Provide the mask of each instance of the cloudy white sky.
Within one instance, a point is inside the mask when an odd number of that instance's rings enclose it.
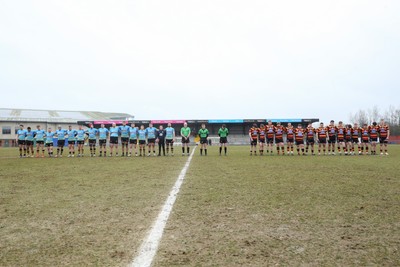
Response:
[[[81,110],[125,112],[135,115],[137,119],[235,119],[258,118],[311,118],[347,120],[351,112],[376,106],[383,110],[389,105],[400,106],[400,1],[396,0],[273,1],[269,0],[199,0],[59,1],[18,1],[0,0],[0,107],[17,108]]]

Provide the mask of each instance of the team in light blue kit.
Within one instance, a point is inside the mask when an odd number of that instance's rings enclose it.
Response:
[[[63,127],[59,126],[55,133],[56,136],[58,140],[57,141],[57,155],[56,153],[55,157],[62,157],[63,151],[63,149],[65,145],[65,140],[67,135],[67,131],[61,128]]]
[[[132,153],[132,149],[134,149],[135,155],[136,156],[138,156],[137,149],[138,130],[138,129],[135,124],[136,123],[132,123],[130,128],[129,131],[129,155],[127,156],[131,157]]]
[[[146,139],[147,135],[146,131],[144,127],[144,125],[141,125],[139,130],[138,131],[139,150],[140,152],[139,156],[145,156],[145,151]],[[143,155],[142,153],[143,151]]]
[[[67,131],[68,139],[68,144],[69,152],[68,157],[74,157],[75,153],[75,144],[77,133],[77,131],[73,129],[71,125],[70,124]]]
[[[53,132],[51,127],[49,127],[47,132],[45,134],[45,145],[47,148],[47,150],[49,157],[53,157],[53,139],[55,135],[55,132]]]
[[[94,128],[93,124],[88,125],[90,126],[88,130],[87,128],[86,134],[88,135],[90,151],[90,155],[91,157],[95,157],[96,155],[96,145],[97,139],[98,129]]]
[[[82,125],[79,125],[79,129],[76,132],[76,139],[78,146],[78,157],[83,157],[84,155],[84,143],[86,135],[86,130],[83,129]]]
[[[119,131],[121,138],[122,149],[122,153],[121,156],[124,157],[126,151],[126,156],[128,156],[128,146],[130,134],[130,126],[128,126],[126,121],[123,121],[122,124],[122,126],[119,126]]]
[[[45,134],[45,130],[42,130],[40,125],[37,125],[37,129],[35,132],[35,137],[34,135],[36,142],[36,150],[37,152],[36,157],[39,157],[40,148],[42,152],[41,158],[42,157],[43,159],[44,155],[44,144]]]
[[[110,157],[114,156],[113,155],[113,149],[115,145],[116,152],[116,156],[118,156],[118,141],[119,131],[119,127],[116,126],[116,123],[113,123],[109,130],[110,134]]]
[[[101,126],[98,130],[99,136],[99,149],[100,153],[99,156],[102,157],[104,151],[104,157],[106,157],[106,145],[109,133],[109,131],[105,126],[104,124],[101,124]]]
[[[25,141],[27,152],[27,156],[28,158],[30,153],[31,154],[30,157],[34,157],[34,147],[33,149],[34,141],[35,131],[33,131],[32,132],[31,127],[27,127],[26,137]]]
[[[26,135],[27,131],[25,130],[23,125],[21,124],[19,127],[18,131],[17,129],[16,140],[19,147],[20,157],[20,158],[25,157],[26,157],[26,142],[25,144]],[[23,153],[22,155],[22,151],[24,151]]]
[[[152,155],[151,154],[151,150],[153,152],[153,156],[156,156],[155,149],[156,136],[157,130],[153,125],[151,122],[149,125],[150,126],[146,128],[146,133],[148,145],[148,156]]]

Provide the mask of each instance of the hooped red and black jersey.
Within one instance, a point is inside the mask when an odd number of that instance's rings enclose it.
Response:
[[[357,127],[356,127],[352,129],[352,138],[354,139],[358,139],[362,130],[361,128]]]
[[[316,132],[314,128],[312,127],[307,127],[306,131],[307,137],[307,139],[313,139],[314,137],[315,132]]]
[[[335,137],[337,133],[337,127],[335,126],[329,126],[327,127],[328,131],[328,136],[331,137]]]
[[[338,139],[344,139],[345,135],[346,128],[342,127],[344,126],[340,126],[338,127],[337,128],[337,135]]]
[[[304,135],[305,133],[304,129],[300,128],[302,129],[297,128],[295,131],[295,139],[298,141],[300,141],[304,139]]]
[[[283,139],[283,135],[285,132],[285,128],[282,126],[278,126],[276,127],[275,128],[275,138],[278,139]]]
[[[286,130],[287,139],[294,139],[295,131],[296,130],[292,127],[287,127]]]
[[[371,138],[376,139],[378,138],[379,128],[379,126],[370,126],[369,129],[369,133]]]
[[[274,138],[275,130],[275,126],[271,125],[268,125],[265,127],[266,129],[267,138],[271,139]]]
[[[316,131],[318,134],[318,138],[321,139],[325,139],[327,136],[327,128],[323,127],[319,127]]]
[[[369,140],[369,128],[365,129],[363,128],[361,132],[361,136],[362,140],[367,140],[365,141]]]
[[[259,132],[259,128],[255,127],[251,127],[253,128],[250,128],[249,133],[251,137],[252,140],[257,140],[258,138]]]
[[[382,138],[387,138],[389,130],[389,126],[387,125],[383,125],[385,126],[380,126],[379,129],[379,137]]]
[[[265,127],[261,127],[257,129],[259,130],[258,131],[259,139],[264,140],[265,140],[266,133],[266,129]]]

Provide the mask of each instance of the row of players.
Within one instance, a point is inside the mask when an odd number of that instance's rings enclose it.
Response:
[[[258,127],[255,123],[249,131],[250,142],[251,144],[250,155],[257,154],[257,143],[259,146],[259,153],[263,155],[265,143],[267,152],[273,153],[273,145],[275,141],[277,148],[277,153],[285,154],[283,135],[286,135],[287,153],[293,155],[293,148],[295,143],[298,155],[300,155],[300,151],[305,156],[310,147],[312,155],[314,155],[314,144],[318,142],[318,154],[329,154],[335,155],[335,150],[336,142],[339,154],[341,154],[342,148],[345,155],[349,154],[354,155],[355,151],[355,145],[357,146],[358,154],[367,154],[371,145],[371,154],[375,155],[377,143],[379,138],[381,155],[388,155],[387,148],[388,141],[390,134],[389,127],[382,118],[379,125],[375,122],[370,125],[364,124],[360,128],[356,122],[353,127],[351,124],[345,125],[340,120],[337,127],[332,119],[327,127],[321,122],[319,128],[313,128],[311,122],[305,130],[300,123],[295,129],[290,122],[286,128],[279,123],[275,127],[270,120],[266,126],[262,124]],[[306,148],[304,141],[306,139]]]
[[[115,148],[115,155],[118,156],[118,138],[121,137],[122,151],[121,156],[131,156],[133,152],[137,156],[144,156],[147,144],[149,157],[152,151],[156,157],[155,144],[158,143],[159,147],[158,157],[162,152],[164,156],[171,151],[171,155],[174,155],[174,149],[173,144],[176,138],[174,129],[169,123],[165,130],[161,124],[157,130],[151,123],[146,129],[142,124],[139,129],[134,123],[129,126],[124,121],[121,126],[116,126],[115,122],[108,130],[103,123],[99,129],[94,128],[92,124],[88,129],[84,129],[80,125],[78,130],[74,130],[71,125],[66,131],[60,125],[54,133],[50,127],[46,132],[38,125],[36,130],[32,130],[29,126],[26,131],[22,124],[16,135],[16,140],[19,146],[20,157],[34,157],[34,151],[33,145],[36,141],[36,157],[44,157],[45,146],[50,157],[62,157],[65,143],[67,140],[69,151],[68,157],[74,157],[75,153],[75,143],[77,143],[77,156],[80,157],[84,155],[84,143],[87,138],[89,142],[90,156],[96,156],[96,149],[97,137],[99,140],[99,157],[107,155],[106,143],[109,142],[110,146],[109,156],[112,156]],[[189,146],[190,140],[191,130],[185,122],[180,131],[182,147],[182,155],[189,155],[190,150]],[[203,149],[206,156],[207,154],[207,139],[210,133],[205,127],[204,123],[198,133],[200,137],[200,154],[203,155]],[[224,123],[219,130],[220,142],[220,156],[222,153],[222,147],[226,156],[227,151],[227,137],[229,132]],[[53,138],[57,138],[57,155],[53,154]],[[139,147],[139,155],[136,148]]]

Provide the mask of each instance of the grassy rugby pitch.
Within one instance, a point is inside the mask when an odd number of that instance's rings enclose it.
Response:
[[[247,146],[229,147],[229,157],[218,157],[217,146],[209,147],[209,155],[201,157],[197,148],[168,222],[153,266],[194,266],[333,265],[377,265],[400,266],[400,175],[399,170],[400,146],[390,146],[390,156],[264,156],[250,157]],[[132,260],[158,213],[187,158],[182,156],[149,158],[104,158],[20,159],[15,157],[18,153],[16,149],[0,149],[0,266],[63,266],[72,265],[125,266]]]

